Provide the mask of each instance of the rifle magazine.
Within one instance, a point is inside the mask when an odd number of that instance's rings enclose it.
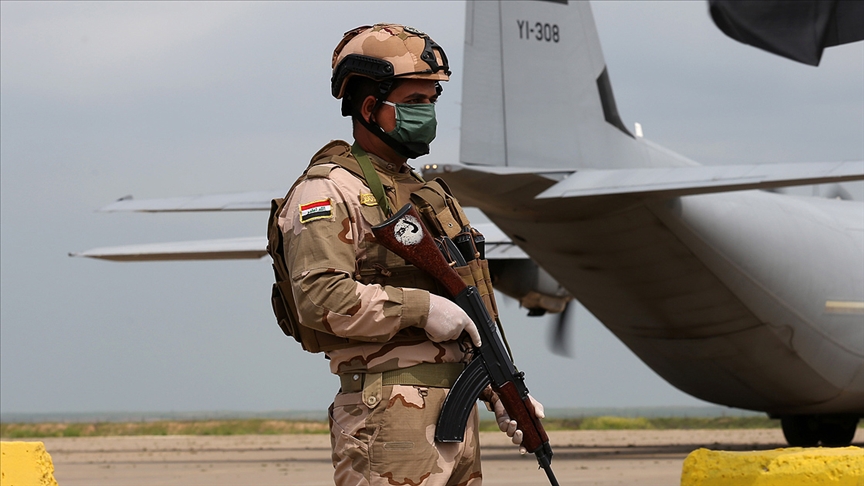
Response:
[[[490,384],[490,378],[482,359],[474,358],[459,376],[444,401],[437,423],[435,437],[435,442],[462,442],[464,438],[465,427],[470,413],[483,389]]]

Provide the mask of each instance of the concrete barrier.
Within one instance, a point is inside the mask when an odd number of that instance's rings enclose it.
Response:
[[[57,486],[58,484],[54,478],[54,467],[51,457],[46,450],[42,442],[12,442],[0,441],[0,486]]]
[[[856,447],[845,448],[790,448],[765,451],[739,452],[713,451],[703,448],[694,451],[685,459],[682,472],[681,486],[864,486],[864,449]]]

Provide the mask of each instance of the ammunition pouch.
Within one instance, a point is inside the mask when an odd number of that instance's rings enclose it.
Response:
[[[488,261],[484,259],[476,259],[469,261],[467,265],[459,267],[453,267],[467,285],[476,287],[489,313],[493,320],[498,320],[498,315],[497,306],[488,266]]]
[[[497,307],[488,266],[488,261],[483,258],[475,243],[481,235],[471,227],[467,217],[457,200],[453,197],[449,188],[443,180],[437,178],[427,183],[411,195],[412,202],[422,217],[426,226],[435,237],[447,237],[457,242],[468,265],[454,268],[466,284],[477,288],[490,315],[496,321],[498,317]],[[459,244],[460,240],[467,243]]]

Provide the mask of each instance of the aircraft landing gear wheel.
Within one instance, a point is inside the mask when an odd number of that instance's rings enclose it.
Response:
[[[824,417],[820,424],[820,437],[823,446],[830,447],[844,447],[850,445],[854,437],[858,422],[858,417],[851,417],[842,416],[838,417]]]
[[[791,415],[781,417],[781,424],[784,435],[789,445],[795,447],[814,447],[820,443],[827,447],[844,447],[850,445],[854,437],[859,419],[857,416],[843,415]]]
[[[820,424],[818,418],[812,415],[792,415],[781,417],[781,425],[784,436],[791,447],[813,447],[817,445],[820,438]]]

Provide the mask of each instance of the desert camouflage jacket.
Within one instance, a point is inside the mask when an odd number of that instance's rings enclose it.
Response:
[[[320,163],[322,157],[352,157],[349,144],[335,140],[323,148],[312,160],[319,162],[304,175],[289,195],[278,221],[283,235],[284,250],[301,325],[360,342],[354,346],[327,352],[332,373],[381,372],[426,363],[459,362],[466,359],[456,340],[437,344],[428,339],[422,329],[428,317],[429,291],[435,291],[435,284],[424,274],[375,242],[370,228],[386,219],[365,181],[335,163]],[[405,166],[401,168],[369,153],[393,209],[408,203],[411,192],[423,185]]]

